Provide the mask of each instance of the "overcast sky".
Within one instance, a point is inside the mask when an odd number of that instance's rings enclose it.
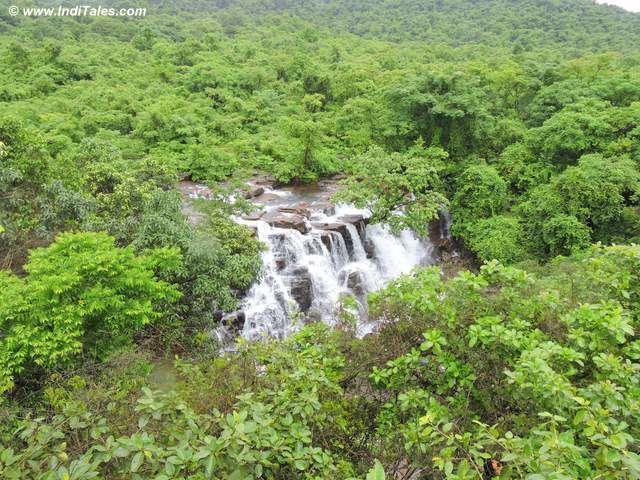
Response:
[[[599,3],[604,3],[609,4],[616,5],[631,11],[636,12],[640,12],[640,0],[595,0]]]

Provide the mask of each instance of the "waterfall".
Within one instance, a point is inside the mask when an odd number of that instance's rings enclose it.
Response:
[[[279,240],[290,237],[289,232],[281,237],[272,234],[274,230],[266,222],[256,221],[258,239],[269,247],[262,253],[262,262],[263,266],[260,281],[255,283],[251,289],[249,294],[243,302],[242,308],[245,313],[245,331],[249,322],[253,329],[265,332],[269,335],[281,337],[286,334],[289,323],[289,314],[295,310],[296,303],[291,296],[290,290],[286,284],[285,277],[278,272],[278,263],[275,252],[282,253],[287,250],[280,245]]]
[[[391,280],[409,272],[418,265],[434,263],[433,245],[428,238],[417,238],[409,229],[396,234],[384,225],[367,225],[369,212],[349,205],[334,205],[330,203],[331,181],[317,186],[291,187],[277,190],[267,187],[251,190],[261,192],[251,201],[258,210],[243,217],[233,217],[236,221],[253,229],[257,237],[266,247],[261,255],[262,268],[259,276],[243,300],[239,311],[228,314],[210,334],[221,344],[229,344],[241,325],[243,335],[251,340],[265,336],[283,338],[305,322],[318,321],[335,324],[337,320],[336,311],[343,297],[348,295],[355,299],[355,308],[347,309],[358,318],[357,333],[363,336],[374,327],[367,320],[367,294],[381,288]],[[189,198],[211,198],[213,194],[207,187],[188,182],[181,182],[181,191]],[[449,217],[445,217],[445,229],[448,236]]]
[[[451,215],[449,211],[445,209],[440,211],[439,220],[440,240],[451,240],[451,228],[452,220]]]
[[[355,260],[360,261],[366,261],[367,257],[366,253],[358,232],[356,228],[353,224],[347,224],[346,226],[354,252],[354,256]]]
[[[420,239],[408,230],[395,234],[384,225],[366,225],[366,213],[347,205],[340,205],[332,216],[314,213],[310,231],[304,234],[294,228],[275,227],[262,220],[255,221],[239,220],[257,227],[258,238],[268,246],[262,254],[263,268],[259,278],[248,293],[241,306],[246,318],[243,333],[250,340],[266,336],[283,337],[307,321],[322,321],[332,325],[336,322],[336,310],[343,295],[353,295],[359,304],[358,313],[362,324],[360,330],[365,332],[371,329],[366,326],[366,295],[402,274],[409,273],[416,265],[432,263],[432,246],[428,239]]]

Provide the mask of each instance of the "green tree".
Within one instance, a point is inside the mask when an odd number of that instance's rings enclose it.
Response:
[[[176,250],[156,250],[137,258],[130,247],[123,249],[115,247],[113,238],[103,233],[67,233],[59,236],[50,247],[33,250],[25,267],[28,275],[22,279],[2,271],[0,318],[2,329],[0,364],[2,368],[2,391],[10,389],[15,376],[35,366],[49,368],[70,364],[81,354],[90,358],[102,358],[114,349],[130,343],[134,333],[162,316],[162,307],[178,299],[179,293],[175,286],[155,279],[154,268],[173,269],[179,267],[180,257]]]
[[[460,232],[464,232],[465,226],[483,218],[487,218],[500,213],[507,207],[509,198],[506,183],[493,167],[485,165],[476,165],[466,168],[458,179],[455,193],[452,203],[452,212],[455,218],[454,228]]]
[[[367,207],[372,213],[372,222],[387,222],[396,229],[411,228],[420,233],[424,233],[429,222],[438,216],[448,203],[442,192],[442,184],[439,175],[448,156],[446,152],[438,147],[425,148],[418,143],[412,150],[404,154],[395,153],[389,154],[379,147],[372,147],[365,153],[355,158],[353,162],[353,173],[343,184],[340,191],[335,198],[339,200],[351,201],[360,207]]]

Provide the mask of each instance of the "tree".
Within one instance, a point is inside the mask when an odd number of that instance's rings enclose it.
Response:
[[[529,254],[523,244],[522,229],[518,218],[504,215],[496,215],[485,219],[480,219],[469,226],[468,233],[464,237],[467,245],[477,256],[480,260],[485,262],[493,260],[498,260],[506,264],[510,264],[525,259]]]
[[[372,213],[371,221],[388,223],[396,229],[411,228],[421,234],[425,233],[428,223],[439,215],[448,203],[441,191],[442,185],[439,174],[443,167],[443,161],[448,158],[447,152],[438,147],[425,148],[418,143],[412,150],[404,154],[395,153],[389,154],[379,147],[373,147],[353,160],[353,172],[351,177],[344,181],[335,199],[353,202],[358,206],[368,208]]]
[[[5,391],[11,387],[15,376],[35,367],[52,368],[70,364],[81,354],[89,358],[101,359],[115,349],[131,343],[133,333],[162,316],[161,306],[169,304],[180,296],[176,287],[155,278],[154,268],[173,269],[179,267],[180,257],[176,250],[163,249],[152,251],[143,256],[135,257],[132,248],[116,248],[113,238],[103,233],[66,233],[60,235],[51,246],[32,251],[25,269],[28,274],[24,279],[5,272],[0,273],[0,320],[3,334],[0,338],[0,390]]]
[[[452,201],[452,212],[455,218],[456,228],[459,232],[464,231],[465,226],[479,219],[486,218],[501,212],[506,208],[508,201],[507,184],[493,167],[485,165],[474,165],[466,169],[458,178],[456,192]]]
[[[547,162],[563,167],[574,163],[584,154],[594,152],[606,142],[611,139],[613,129],[609,122],[605,104],[597,102],[591,104],[570,106],[557,113],[550,118],[540,127],[532,129],[526,134],[526,142],[534,152]]]

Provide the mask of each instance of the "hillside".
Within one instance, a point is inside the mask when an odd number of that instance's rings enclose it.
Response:
[[[615,7],[596,4],[590,0],[445,0],[309,0],[225,1],[213,2],[189,2],[180,5],[180,10],[237,12],[258,19],[271,12],[293,15],[315,24],[368,37],[394,41],[420,41],[457,46],[468,44],[484,44],[512,49],[516,52],[547,47],[561,47],[570,54],[589,51],[637,51],[640,40],[640,16]],[[151,4],[179,13],[170,3]]]
[[[6,0],[0,1],[0,479],[234,480],[543,479],[630,480],[640,478],[640,109],[640,16],[581,0],[307,1],[197,1],[149,3],[146,16],[11,17]]]

